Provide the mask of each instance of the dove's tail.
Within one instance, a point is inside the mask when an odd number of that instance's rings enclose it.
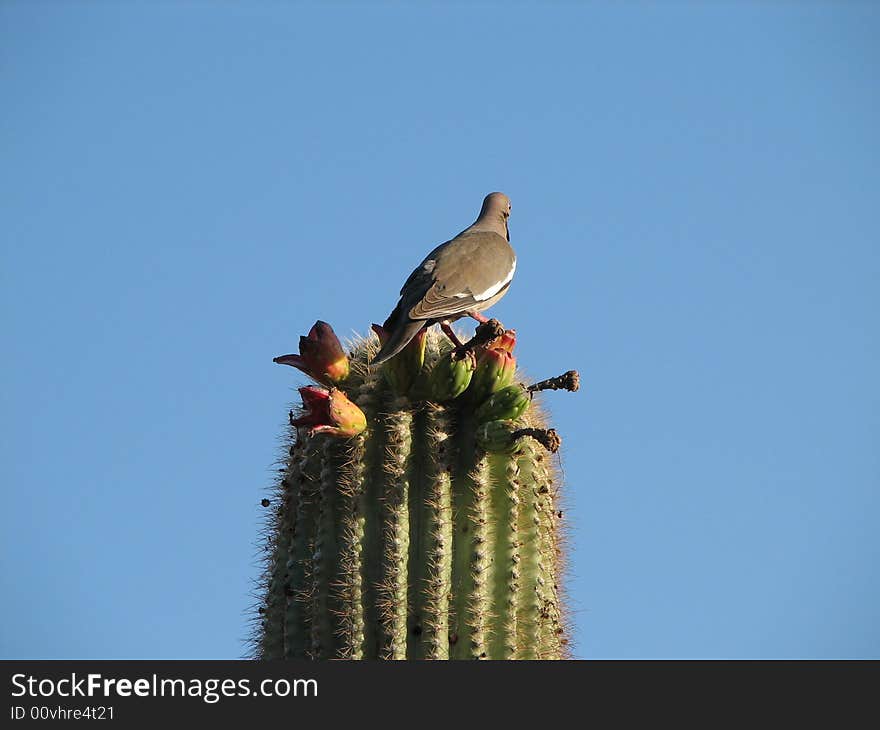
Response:
[[[418,333],[427,323],[423,321],[407,319],[398,323],[391,331],[391,335],[387,342],[384,344],[371,363],[373,365],[378,365],[390,359],[399,353]],[[392,318],[389,316],[389,320],[385,323],[384,328],[388,329]]]

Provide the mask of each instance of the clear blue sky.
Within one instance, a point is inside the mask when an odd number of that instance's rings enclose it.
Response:
[[[520,262],[511,292],[492,312],[519,332],[519,359],[534,376],[580,369],[583,390],[546,399],[561,434],[571,540],[570,580],[577,657],[880,657],[880,94],[880,8],[872,3],[542,4],[388,4],[3,2],[0,6],[0,322],[3,334],[0,445],[0,657],[233,658],[243,654],[262,508],[298,374],[270,362],[321,317],[343,334],[364,333],[389,312],[403,279],[429,249],[472,222],[484,193],[501,189],[513,199],[512,238]]]

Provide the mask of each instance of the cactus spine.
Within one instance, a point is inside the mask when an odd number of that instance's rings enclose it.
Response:
[[[303,426],[309,419],[291,414],[288,455],[273,497],[263,503],[272,507],[255,649],[257,658],[440,659],[553,659],[567,657],[567,631],[560,594],[562,547],[557,481],[548,448],[556,433],[548,431],[536,406],[514,409],[515,418],[485,424],[477,414],[481,404],[462,391],[462,372],[442,376],[450,385],[451,401],[432,401],[431,369],[443,359],[447,369],[450,346],[443,337],[428,333],[423,370],[407,384],[408,396],[393,389],[400,377],[388,378],[368,364],[379,347],[375,338],[357,342],[349,354],[350,372],[337,387],[365,414],[366,428],[348,437]],[[469,354],[465,382],[473,370],[473,354]]]

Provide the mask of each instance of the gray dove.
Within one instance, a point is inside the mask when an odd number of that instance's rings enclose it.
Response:
[[[508,220],[511,208],[509,197],[502,193],[494,191],[485,197],[479,216],[474,223],[450,240],[436,247],[409,276],[400,292],[400,299],[382,327],[391,335],[371,363],[375,365],[387,361],[401,351],[423,328],[439,323],[445,332],[457,343],[449,323],[467,315],[483,323],[487,318],[478,313],[499,301],[507,292],[516,269],[516,255],[509,242]]]

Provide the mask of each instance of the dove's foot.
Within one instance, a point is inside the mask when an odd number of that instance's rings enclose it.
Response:
[[[477,311],[470,311],[465,313],[467,317],[468,316],[474,319],[482,324],[486,323],[490,320],[488,318]]]
[[[461,342],[455,333],[448,321],[443,321],[439,323],[442,330],[451,341],[458,350],[463,346]]]

